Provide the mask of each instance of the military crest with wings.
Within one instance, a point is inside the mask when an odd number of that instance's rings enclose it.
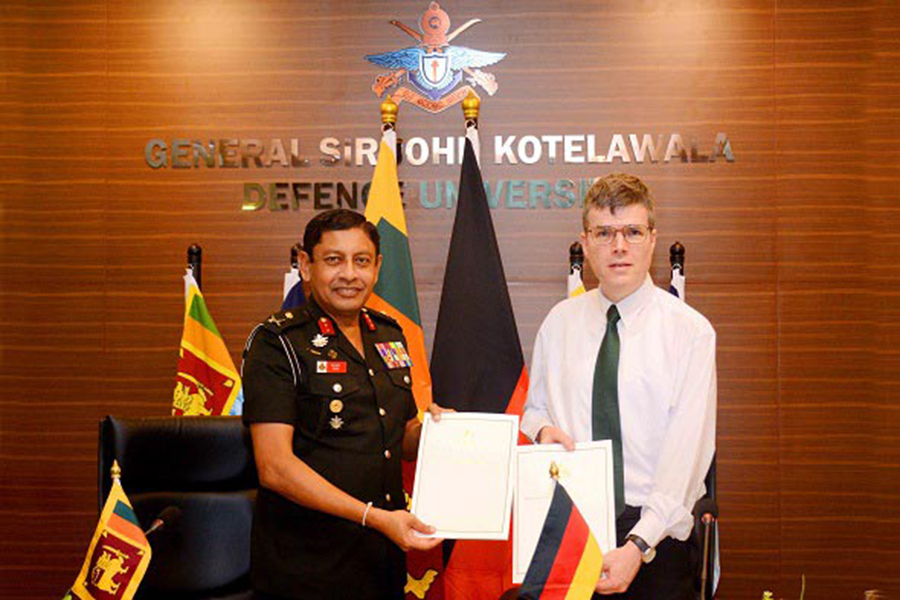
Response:
[[[441,111],[465,98],[470,91],[478,95],[473,88],[479,86],[492,96],[498,89],[495,76],[480,69],[496,63],[506,57],[505,53],[487,52],[449,44],[453,39],[481,20],[472,19],[448,34],[450,27],[449,15],[436,2],[432,2],[420,20],[420,31],[416,31],[395,19],[389,22],[416,40],[418,45],[394,51],[365,56],[368,61],[393,70],[387,74],[379,75],[372,86],[373,92],[380,97],[387,90],[396,88],[391,94],[396,102],[409,101],[424,109],[434,113]],[[413,89],[400,86],[405,77]],[[458,88],[465,74],[468,85]]]

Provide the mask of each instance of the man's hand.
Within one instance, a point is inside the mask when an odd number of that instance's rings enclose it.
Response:
[[[433,402],[427,407],[427,412],[431,414],[433,420],[436,422],[440,421],[441,417],[441,413],[452,413],[456,412],[454,409],[444,408]]]
[[[538,433],[536,440],[538,444],[548,444],[557,443],[562,444],[567,451],[572,451],[575,449],[575,445],[571,437],[559,428],[554,426],[544,426]]]
[[[402,456],[404,460],[411,461],[416,460],[418,449],[422,426],[422,422],[417,417],[413,417],[407,422],[402,443]],[[455,410],[443,408],[435,403],[428,405],[427,411],[435,422],[439,422],[442,413],[456,412]]]
[[[439,538],[428,538],[417,536],[416,532],[428,534],[435,532],[435,528],[424,524],[414,515],[404,510],[389,511],[371,508],[367,520],[370,526],[379,531],[400,547],[403,551],[416,550],[427,550],[435,547],[440,544],[443,540]]]
[[[596,591],[601,594],[612,594],[625,592],[635,577],[641,565],[641,552],[633,542],[629,541],[623,546],[612,550],[603,556],[603,562],[601,578],[596,585]]]

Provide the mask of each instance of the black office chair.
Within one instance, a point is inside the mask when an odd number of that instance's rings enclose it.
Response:
[[[163,528],[149,537],[153,553],[150,565],[136,597],[141,600],[249,600],[253,598],[249,580],[249,550],[253,508],[258,484],[249,433],[237,417],[175,417],[128,419],[109,416],[100,423],[99,460],[99,504],[102,508],[111,486],[110,469],[115,459],[122,470],[121,482],[145,530],[165,507],[175,506],[182,510],[182,517],[174,529]]]

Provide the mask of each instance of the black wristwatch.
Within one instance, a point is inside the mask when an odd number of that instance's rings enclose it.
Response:
[[[638,548],[641,553],[641,558],[643,563],[650,563],[656,557],[656,549],[648,545],[645,540],[638,536],[630,533],[626,538],[626,543],[629,541],[633,542]]]

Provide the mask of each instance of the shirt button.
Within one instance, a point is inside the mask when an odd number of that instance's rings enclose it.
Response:
[[[384,417],[386,414],[386,410],[383,408],[379,408],[379,412],[380,416]]]
[[[390,459],[391,458],[391,454],[390,450],[386,449],[384,452],[384,455],[386,459]]]
[[[368,373],[370,377],[374,377],[375,373],[373,369],[370,368],[368,371]]]
[[[391,500],[391,495],[392,494],[388,493],[384,495],[387,502],[390,502]]]
[[[336,393],[340,393],[342,390],[342,385],[339,383],[335,383],[333,386],[333,391]]]
[[[409,376],[407,375],[406,374],[403,378],[403,380],[406,384],[410,384],[411,380]]]

